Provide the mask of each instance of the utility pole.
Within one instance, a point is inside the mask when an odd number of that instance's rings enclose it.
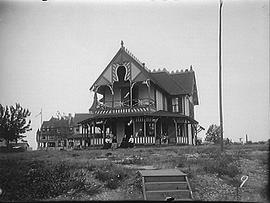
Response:
[[[219,104],[220,116],[220,120],[221,138],[221,151],[223,151],[223,123],[222,106],[222,77],[221,72],[222,68],[221,55],[221,35],[222,17],[222,7],[223,3],[222,0],[220,0],[219,9]]]

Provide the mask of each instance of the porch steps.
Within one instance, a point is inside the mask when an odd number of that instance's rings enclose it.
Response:
[[[141,176],[142,174],[143,190],[144,200],[165,200],[165,199],[173,196],[174,200],[179,200],[192,201],[193,197],[189,182],[186,174],[177,169],[162,169],[160,170],[140,170]]]

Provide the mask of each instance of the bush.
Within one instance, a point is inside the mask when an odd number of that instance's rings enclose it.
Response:
[[[103,182],[105,182],[105,186],[111,189],[115,189],[119,187],[122,181],[129,176],[129,174],[128,169],[126,169],[122,167],[117,166],[111,163],[109,163],[98,169],[94,172],[95,178]]]
[[[217,153],[214,153],[210,155],[210,159],[207,161],[205,163],[204,167],[203,167],[206,172],[210,173],[214,173],[218,174],[219,177],[224,176],[228,176],[232,178],[236,176],[242,172],[240,170],[236,163],[237,159],[234,155],[230,155],[225,153],[219,153],[221,152]]]
[[[43,199],[52,198],[67,192],[72,189],[75,190],[80,190],[85,188],[85,180],[74,176],[69,166],[64,163],[48,164],[41,161],[28,162],[24,161],[12,160],[1,160],[0,169],[0,188],[3,190],[3,194],[0,196],[0,200],[9,201],[30,201]]]

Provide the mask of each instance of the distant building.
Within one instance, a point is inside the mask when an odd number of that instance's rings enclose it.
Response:
[[[51,117],[51,119],[43,122],[41,128],[37,131],[36,135],[36,139],[38,147],[37,148],[38,150],[53,149],[70,149],[83,146],[87,140],[84,140],[82,136],[82,126],[79,125],[78,122],[88,117],[89,113],[85,114],[75,114],[75,117],[72,117],[71,114],[67,117],[57,118]]]
[[[203,129],[195,119],[194,112],[194,106],[199,105],[195,73],[191,65],[190,69],[180,70],[173,72],[169,72],[165,69],[155,71],[151,71],[123,46],[122,42],[120,49],[99,76],[90,89],[94,92],[94,100],[92,105],[89,110],[89,114],[77,114],[78,119],[78,123],[82,128],[82,138],[84,146],[98,146],[103,145],[106,136],[113,133],[117,138],[117,143],[120,144],[125,135],[128,139],[131,135],[135,136],[135,145],[164,144],[196,145],[197,132]]]
[[[74,128],[74,120],[70,114],[68,118],[58,118],[50,117],[52,118],[48,121],[44,121],[42,124],[41,128],[37,130],[36,136],[36,140],[38,145],[38,149],[56,149],[65,148],[69,147],[68,138],[76,132]]]

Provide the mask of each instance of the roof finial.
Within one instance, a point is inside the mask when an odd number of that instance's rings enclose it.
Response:
[[[193,69],[192,65],[190,65],[190,71],[194,70]]]
[[[122,39],[121,41],[121,47],[123,48],[124,47],[124,43]]]

